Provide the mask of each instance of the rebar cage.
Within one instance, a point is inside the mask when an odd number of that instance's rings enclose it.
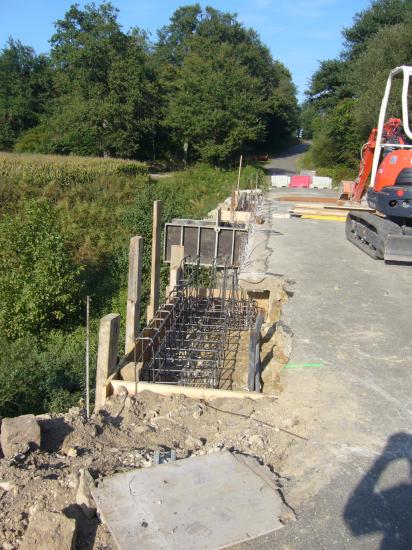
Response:
[[[200,280],[205,280],[205,270],[198,263],[190,266],[185,265],[183,271],[184,277],[170,293],[167,302],[160,307],[151,325],[143,329],[136,341],[135,349],[140,351],[135,353],[135,362],[140,368],[140,380],[150,382],[188,386],[231,389],[231,376],[233,369],[233,347],[238,339],[235,334],[253,327],[257,314],[257,303],[239,289],[237,279],[237,269],[227,266],[223,269],[211,268],[208,279],[208,287],[199,285]]]

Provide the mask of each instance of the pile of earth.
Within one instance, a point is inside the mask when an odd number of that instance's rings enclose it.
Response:
[[[130,397],[125,390],[122,394],[109,399],[105,408],[87,420],[78,408],[73,408],[66,414],[46,414],[35,417],[41,428],[41,449],[17,454],[13,457],[0,459],[0,546],[5,550],[19,548],[29,536],[27,530],[35,516],[47,512],[59,513],[75,521],[76,549],[109,549],[115,547],[109,532],[94,512],[84,508],[79,501],[79,479],[86,475],[97,485],[104,477],[136,468],[151,467],[154,462],[166,462],[175,454],[177,460],[196,455],[219,452],[223,449],[255,457],[275,473],[281,471],[282,465],[294,448],[306,435],[306,423],[295,414],[290,414],[291,407],[282,408],[280,399],[265,397],[258,400],[246,399],[218,398],[209,403],[192,400],[183,396],[164,397],[151,392],[143,392],[136,397]],[[282,492],[282,480],[279,476],[278,485]]]

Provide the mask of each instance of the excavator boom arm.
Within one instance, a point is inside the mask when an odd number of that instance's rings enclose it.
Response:
[[[377,130],[375,127],[369,136],[368,140],[362,148],[359,172],[354,184],[351,195],[351,200],[359,203],[366,192],[368,179],[371,173],[373,165],[373,160],[376,146]],[[403,144],[404,142],[401,136],[402,128],[402,123],[401,119],[395,118],[391,118],[383,125],[383,136],[385,140],[389,140],[395,137],[398,143]]]

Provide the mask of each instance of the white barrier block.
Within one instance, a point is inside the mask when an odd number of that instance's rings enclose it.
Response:
[[[311,188],[326,189],[332,189],[332,178],[329,177],[315,176],[312,179],[312,183],[310,186]]]
[[[290,182],[290,176],[284,175],[272,175],[271,177],[271,181],[272,187],[280,188],[284,187],[287,188]]]

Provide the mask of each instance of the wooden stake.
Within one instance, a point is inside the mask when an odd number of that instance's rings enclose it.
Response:
[[[159,305],[160,287],[160,249],[161,227],[161,219],[162,201],[154,201],[153,206],[153,217],[152,240],[152,257],[151,280],[151,286],[150,303],[147,312],[147,319],[148,323],[152,320]]]
[[[128,294],[127,298],[126,317],[125,346],[125,354],[129,353],[134,347],[136,338],[139,333],[140,305],[141,293],[142,260],[143,246],[143,238],[139,236],[131,237],[130,243],[129,256]]]
[[[112,313],[102,318],[100,322],[98,344],[98,350],[96,376],[95,407],[96,411],[104,407],[107,394],[107,380],[117,363],[120,323],[120,314]]]
[[[236,208],[239,201],[240,182],[241,174],[242,167],[243,155],[241,155],[240,158],[238,176],[237,185],[236,204]]]
[[[169,279],[169,288],[171,292],[175,286],[176,286],[183,277],[183,270],[184,250],[184,246],[180,245],[172,245],[171,248],[170,274]]]

